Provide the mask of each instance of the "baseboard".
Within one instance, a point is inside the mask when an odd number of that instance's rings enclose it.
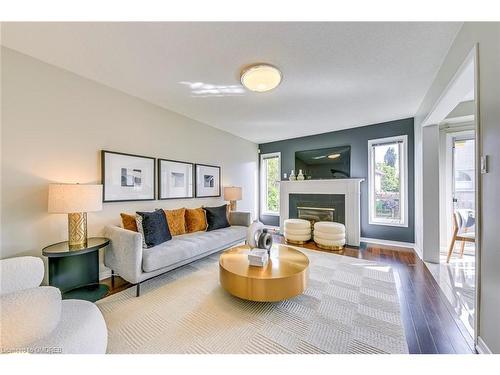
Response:
[[[477,343],[475,347],[476,347],[477,352],[480,354],[493,354],[484,341],[481,337],[478,337]]]
[[[387,240],[371,238],[361,237],[360,240],[362,242],[372,243],[375,244],[393,246],[410,248],[416,250],[415,244],[413,243],[404,242]]]
[[[414,248],[414,249],[416,253],[421,260],[423,260],[423,253],[421,248],[419,248],[415,243]]]

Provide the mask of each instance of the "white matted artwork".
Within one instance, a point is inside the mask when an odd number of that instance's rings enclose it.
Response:
[[[158,199],[193,198],[193,165],[192,163],[169,160],[162,159],[158,159],[158,182],[159,187],[158,189],[159,193]]]
[[[136,155],[113,152],[104,150],[101,152],[102,166],[103,202],[133,201],[144,200],[155,200],[155,158]]]
[[[220,167],[200,164],[196,164],[196,197],[218,197],[221,195],[220,182]]]

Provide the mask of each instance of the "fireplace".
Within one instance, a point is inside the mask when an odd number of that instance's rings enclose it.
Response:
[[[298,214],[298,218],[310,221],[313,227],[315,222],[324,221],[334,221],[335,209],[331,208],[307,207],[297,207]]]
[[[284,221],[288,218],[299,218],[299,207],[301,210],[301,215],[305,215],[314,221],[317,218],[330,220],[333,216],[333,221],[343,223],[346,229],[346,244],[353,246],[359,246],[360,240],[360,185],[363,179],[359,178],[351,178],[347,179],[312,180],[298,181],[280,181],[280,231],[283,232],[284,228]]]
[[[341,194],[295,194],[289,194],[289,217],[309,220],[313,226],[316,221],[330,221],[339,222],[345,225],[345,195]]]

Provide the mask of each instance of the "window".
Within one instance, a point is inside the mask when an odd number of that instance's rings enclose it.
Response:
[[[370,140],[368,142],[369,174],[368,178],[369,186],[369,223],[372,224],[408,227],[408,176],[407,153],[407,135],[401,136]]]
[[[261,213],[264,215],[279,215],[280,196],[279,191],[279,184],[281,173],[280,152],[275,153],[265,154],[261,154],[261,174],[260,178],[261,192]]]

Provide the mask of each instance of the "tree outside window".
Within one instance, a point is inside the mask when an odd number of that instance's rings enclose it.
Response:
[[[388,139],[373,140],[369,142],[370,162],[370,219],[373,224],[405,225],[405,219],[403,216],[404,209],[403,207],[406,203],[403,199],[405,195],[404,189],[406,181],[402,181],[402,167],[406,168],[404,159],[404,155],[406,137],[395,137]]]

